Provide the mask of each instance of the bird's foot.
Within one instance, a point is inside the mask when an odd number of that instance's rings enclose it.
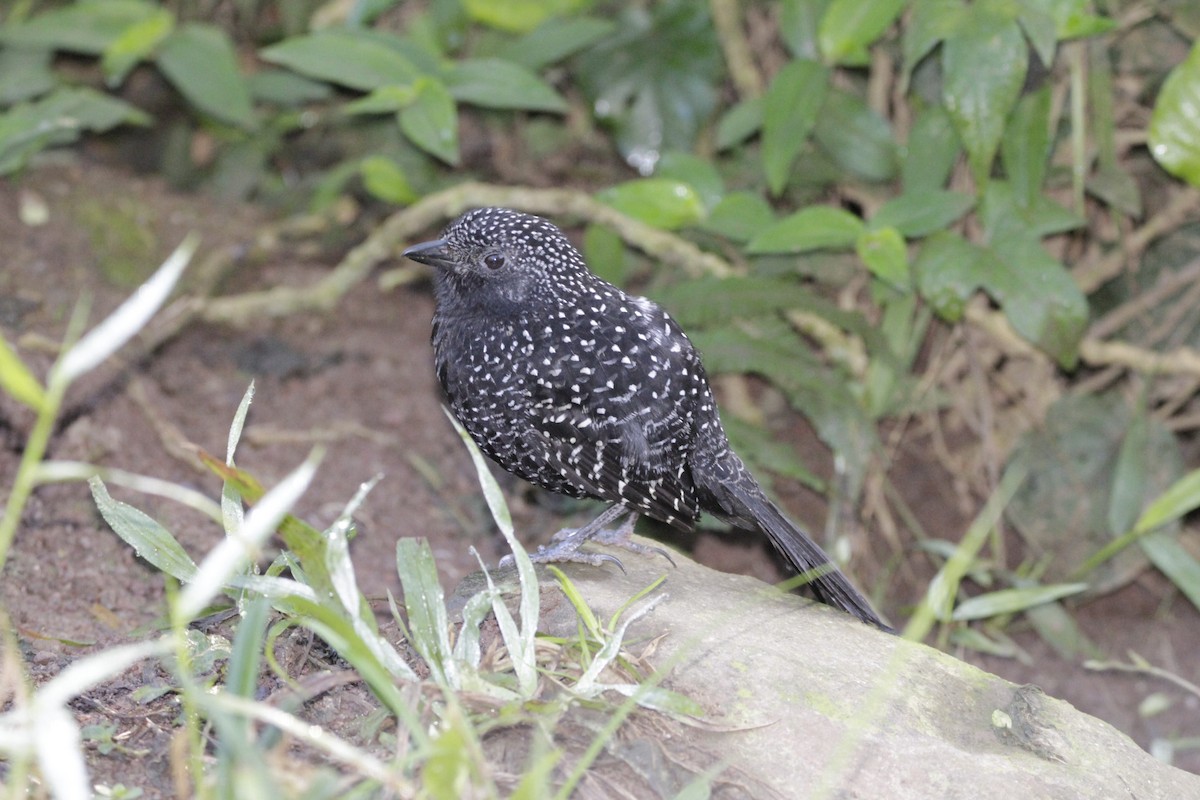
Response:
[[[602,527],[625,512],[618,506],[614,506],[587,525],[580,528],[559,530],[552,538],[550,544],[540,546],[529,556],[534,563],[582,563],[600,567],[606,563],[613,563],[625,573],[623,565],[619,559],[609,554],[583,551],[581,547],[584,543],[590,541],[626,549],[642,555],[660,554],[675,567],[675,563],[664,549],[645,545],[635,542],[631,539],[637,514],[629,514],[621,525],[614,528]],[[501,559],[500,564],[502,568],[513,564],[513,557],[509,555]]]

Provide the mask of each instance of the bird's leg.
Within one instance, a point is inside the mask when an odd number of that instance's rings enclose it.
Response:
[[[640,544],[632,540],[633,531],[639,515],[631,512],[627,518],[616,528],[601,528],[586,536],[574,546],[578,547],[584,540],[623,548],[642,555],[660,555],[670,562],[672,566],[676,566],[666,549]],[[595,521],[581,529],[564,529],[552,536],[552,543],[564,543],[572,539],[582,531],[594,525]],[[617,561],[619,567],[621,562]]]
[[[613,563],[624,571],[620,560],[608,554],[584,552],[580,548],[586,541],[594,541],[627,549],[640,554],[659,553],[674,565],[673,561],[665,551],[659,548],[645,546],[632,541],[631,537],[638,515],[620,503],[611,506],[591,521],[580,528],[559,530],[553,537],[550,544],[541,546],[529,556],[536,563],[559,563],[566,562],[583,563],[599,566],[607,562]],[[627,518],[615,529],[606,527],[623,516]],[[501,568],[511,562],[512,556],[506,556],[500,561]]]

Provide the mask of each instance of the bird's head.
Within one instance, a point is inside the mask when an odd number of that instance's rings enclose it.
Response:
[[[404,251],[406,257],[436,268],[435,279],[440,302],[454,302],[492,307],[522,306],[569,297],[582,291],[594,278],[577,250],[556,226],[542,218],[502,208],[483,208],[467,212],[447,226],[439,239],[416,245]]]

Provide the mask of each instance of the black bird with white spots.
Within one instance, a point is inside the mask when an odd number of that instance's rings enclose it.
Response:
[[[534,556],[536,560],[598,560],[577,549],[609,523],[629,514],[626,533],[641,513],[690,533],[703,510],[741,529],[765,534],[797,571],[812,576],[810,585],[818,598],[868,623],[887,628],[864,598],[805,533],[787,519],[767,497],[728,442],[698,353],[677,323],[656,303],[627,293],[594,275],[563,233],[545,219],[501,208],[484,208],[468,212],[448,226],[440,239],[408,248],[406,257],[433,266],[436,301],[432,338],[437,376],[455,415],[484,453],[515,475],[559,494],[598,498],[614,505],[596,520]]]

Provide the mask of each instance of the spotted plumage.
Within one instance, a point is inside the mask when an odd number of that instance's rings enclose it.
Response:
[[[680,326],[656,303],[626,293],[590,272],[582,257],[558,228],[541,218],[504,209],[486,208],[466,213],[447,227],[440,239],[408,249],[406,256],[435,267],[436,302],[432,336],[437,376],[453,412],[485,454],[515,475],[559,494],[599,498],[615,505],[606,522],[623,510],[651,517],[691,532],[702,510],[713,514],[740,528],[765,533],[797,570],[814,574],[811,585],[819,598],[873,624],[884,626],[866,601],[810,539],[777,510],[728,444],[700,358]],[[595,532],[585,527],[582,539]]]

